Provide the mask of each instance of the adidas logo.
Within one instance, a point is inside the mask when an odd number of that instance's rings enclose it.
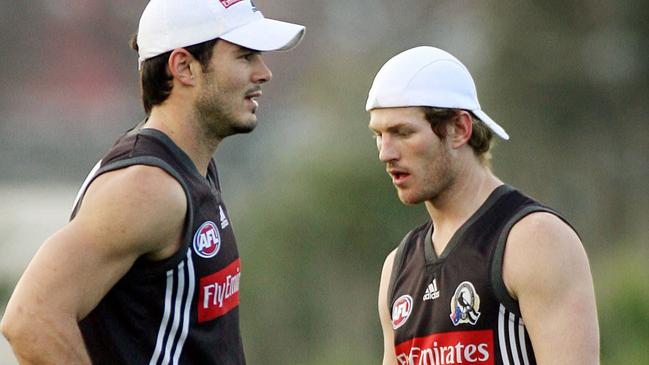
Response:
[[[219,205],[220,214],[220,218],[221,228],[222,229],[226,228],[229,224],[229,222],[223,210],[222,206]]]
[[[423,301],[432,300],[437,299],[440,295],[440,293],[437,287],[436,278],[428,285],[428,286],[423,297]]]

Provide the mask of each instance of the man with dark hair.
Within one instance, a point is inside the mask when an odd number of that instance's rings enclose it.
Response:
[[[46,240],[22,276],[9,302],[2,323],[2,331],[9,340],[19,361],[26,364],[245,364],[239,326],[239,293],[241,266],[231,222],[221,195],[215,162],[212,157],[221,141],[230,135],[252,131],[256,125],[257,98],[261,96],[261,85],[271,80],[271,72],[262,59],[261,52],[292,49],[302,40],[305,27],[265,18],[250,0],[151,0],[141,17],[136,41],[140,64],[143,102],[148,118],[120,138],[89,174],[78,195],[70,222]]]
[[[406,204],[425,204],[431,220],[409,232],[398,247],[386,257],[381,277],[378,305],[384,337],[384,365],[455,364],[598,364],[599,338],[593,285],[587,257],[577,233],[559,214],[500,181],[489,169],[489,152],[493,134],[507,141],[509,135],[481,109],[472,77],[461,62],[445,51],[432,47],[417,47],[398,54],[387,62],[377,74],[370,90],[366,108],[371,114],[369,126],[375,135],[380,160],[384,162],[401,201]]]

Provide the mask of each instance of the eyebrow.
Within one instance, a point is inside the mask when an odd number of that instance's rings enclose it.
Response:
[[[403,128],[411,128],[411,126],[404,122],[399,122],[396,124],[392,125],[385,129],[385,131],[392,132],[394,132],[399,130]],[[370,126],[367,127],[374,132],[377,132],[378,130],[373,128]]]

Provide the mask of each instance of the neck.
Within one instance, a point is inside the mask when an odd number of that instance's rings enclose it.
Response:
[[[425,203],[428,212],[434,224],[433,242],[438,253],[442,251],[456,230],[473,215],[497,187],[503,184],[489,169],[476,162],[478,165],[472,165],[459,171],[456,177],[447,189],[440,193],[436,198]]]
[[[185,110],[174,108],[170,105],[163,105],[154,107],[144,127],[160,130],[170,137],[174,143],[188,155],[201,175],[206,176],[209,162],[216,150],[221,140],[212,138],[201,127],[200,123],[189,109]]]

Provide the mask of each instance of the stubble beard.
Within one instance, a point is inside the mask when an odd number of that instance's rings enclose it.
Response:
[[[229,136],[237,134],[250,133],[256,126],[256,120],[248,121],[244,121],[238,120],[234,112],[224,98],[220,97],[217,91],[212,92],[206,92],[201,95],[195,103],[195,109],[196,118],[203,132],[207,134],[210,138],[221,140]]]
[[[406,205],[415,205],[424,202],[431,202],[434,204],[453,184],[455,180],[455,174],[452,168],[451,158],[444,145],[439,151],[439,155],[436,159],[427,165],[425,170],[421,171],[422,176],[417,186],[411,187],[410,191],[404,190],[398,190],[399,199]]]

